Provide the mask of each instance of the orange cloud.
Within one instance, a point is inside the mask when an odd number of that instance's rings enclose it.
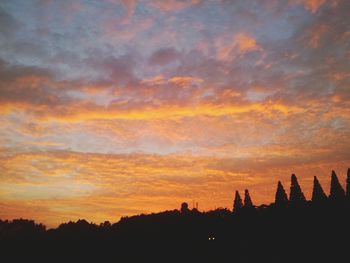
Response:
[[[237,34],[232,38],[231,39],[226,37],[224,39],[220,39],[217,41],[218,51],[218,57],[220,60],[227,61],[231,61],[238,55],[236,54],[241,55],[251,51],[262,51],[262,48],[259,46],[254,37],[246,33],[242,32]]]
[[[304,5],[305,8],[313,13],[316,13],[319,8],[324,4],[326,3],[326,0],[295,0],[296,3]]]
[[[197,85],[203,83],[203,81],[202,79],[190,76],[173,76],[169,81],[169,82],[182,87],[192,85]]]
[[[333,79],[337,81],[342,81],[342,80],[350,78],[350,72],[336,72],[338,73],[334,73],[332,76]]]
[[[323,5],[330,5],[330,7],[334,8],[338,6],[339,2],[339,0],[290,0],[291,3],[296,4],[300,4],[304,6],[304,8],[312,13],[316,13]]]
[[[235,40],[239,49],[242,53],[253,50],[257,50],[260,49],[256,42],[256,40],[252,37],[244,33],[239,33],[236,37],[235,35]]]
[[[315,13],[326,1],[327,0],[308,0],[304,2],[304,4],[310,11],[311,9],[311,12]]]
[[[169,79],[165,79],[163,75],[158,75],[153,77],[145,79],[141,81],[141,84],[145,84],[150,86],[159,85],[174,84],[174,85],[183,87],[185,86],[198,85],[204,82],[203,81],[202,79],[190,76],[174,76]]]
[[[167,83],[167,82],[163,76],[162,75],[158,75],[156,76],[142,80],[141,83],[142,84],[151,85],[149,86],[158,85],[163,85]]]
[[[267,114],[271,114],[275,112],[280,112],[284,114],[295,113],[300,113],[306,111],[302,108],[297,106],[290,106],[277,103],[254,103],[239,105],[233,105],[207,104],[203,103],[196,106],[188,106],[166,105],[159,107],[144,107],[137,109],[130,109],[124,110],[114,106],[107,108],[85,105],[74,105],[69,108],[65,107],[63,108],[59,107],[55,110],[46,107],[38,112],[37,119],[44,121],[56,120],[57,121],[80,122],[91,120],[129,120],[142,120],[165,119],[178,119],[186,117],[192,117],[204,115],[207,116],[218,116],[238,114],[250,112],[259,112]],[[13,108],[10,104],[6,107],[2,107],[0,111],[4,113],[11,111],[15,111],[17,107]],[[30,110],[27,111],[29,114]]]

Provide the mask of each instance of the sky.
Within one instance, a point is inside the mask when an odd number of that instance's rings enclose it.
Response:
[[[307,198],[311,197],[313,176],[317,175],[327,194],[329,190],[331,169],[335,170],[341,182],[345,187],[345,174],[350,161],[350,1],[346,0],[187,0],[61,0],[2,0],[0,4],[0,219],[30,218],[54,228],[61,223],[82,218],[97,223],[107,220],[115,222],[124,216],[177,209],[184,200],[192,207],[198,201],[199,210],[209,210],[221,207],[232,209],[234,190],[248,189],[255,205],[273,202],[278,179],[289,193],[290,174],[295,173]]]

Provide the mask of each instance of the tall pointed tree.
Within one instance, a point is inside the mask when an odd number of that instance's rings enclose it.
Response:
[[[234,203],[233,208],[233,212],[236,212],[240,210],[243,206],[242,200],[238,191],[236,189]]]
[[[347,172],[346,187],[346,196],[349,200],[350,198],[350,169],[349,167]]]
[[[305,197],[298,182],[297,178],[294,173],[293,175],[292,173],[291,178],[290,195],[290,202],[295,204],[298,203],[305,201],[306,201]]]
[[[325,193],[316,176],[314,176],[313,188],[312,197],[312,201],[315,202],[322,202],[328,199]]]
[[[244,205],[245,208],[253,208],[253,204],[249,193],[248,189],[245,189]]]
[[[278,205],[284,205],[288,203],[288,198],[284,188],[281,182],[279,181],[278,180],[277,191],[276,189],[275,200],[275,204]]]
[[[328,197],[332,200],[342,200],[345,196],[345,192],[340,183],[339,182],[338,178],[334,170],[332,170],[331,181],[330,196]]]

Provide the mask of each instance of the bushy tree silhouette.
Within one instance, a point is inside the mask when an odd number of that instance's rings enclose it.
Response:
[[[348,168],[347,172],[346,187],[346,195],[347,199],[350,199],[350,168]]]
[[[245,189],[244,205],[245,208],[253,208],[253,204],[249,193],[248,189]]]
[[[286,205],[288,202],[288,198],[284,188],[281,182],[279,181],[278,180],[277,191],[276,189],[275,200],[275,204],[280,206],[281,205]]]
[[[315,202],[322,202],[326,200],[327,200],[327,195],[325,194],[323,189],[318,180],[316,176],[314,176],[313,188],[312,197],[312,201]]]
[[[294,173],[293,175],[292,173],[291,178],[290,194],[290,198],[289,199],[292,204],[295,204],[300,203],[306,201],[305,197],[298,182],[297,178]]]
[[[236,189],[234,203],[233,208],[233,212],[238,212],[243,206],[242,200],[238,191]]]
[[[344,190],[340,184],[337,176],[334,170],[332,170],[331,181],[330,196],[328,197],[332,200],[337,201],[344,199],[345,195],[345,194]]]
[[[181,204],[181,213],[185,214],[189,212],[190,211],[188,207],[188,203],[184,202]]]

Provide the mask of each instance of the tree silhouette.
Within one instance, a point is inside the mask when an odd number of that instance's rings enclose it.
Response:
[[[344,198],[345,197],[345,193],[344,190],[340,184],[337,176],[334,170],[332,170],[331,181],[330,196],[329,196],[331,200],[340,200]]]
[[[279,180],[278,183],[275,198],[275,204],[278,205],[284,205],[288,203],[288,198],[284,188],[281,182]]]
[[[242,200],[238,191],[236,189],[234,203],[233,208],[233,212],[236,212],[240,210],[243,206]]]
[[[249,193],[248,189],[245,189],[244,205],[245,208],[253,208],[253,204]]]
[[[296,174],[292,174],[291,177],[290,195],[290,202],[294,204],[295,204],[306,201],[305,197],[301,189],[296,176],[294,175]]]
[[[185,214],[189,212],[190,211],[188,207],[188,203],[184,202],[181,204],[181,211],[180,209],[181,213]]]
[[[347,172],[346,187],[346,196],[349,200],[350,198],[350,169],[349,167]]]
[[[328,199],[325,193],[316,176],[314,176],[313,188],[312,197],[312,201],[315,202],[322,202]]]

